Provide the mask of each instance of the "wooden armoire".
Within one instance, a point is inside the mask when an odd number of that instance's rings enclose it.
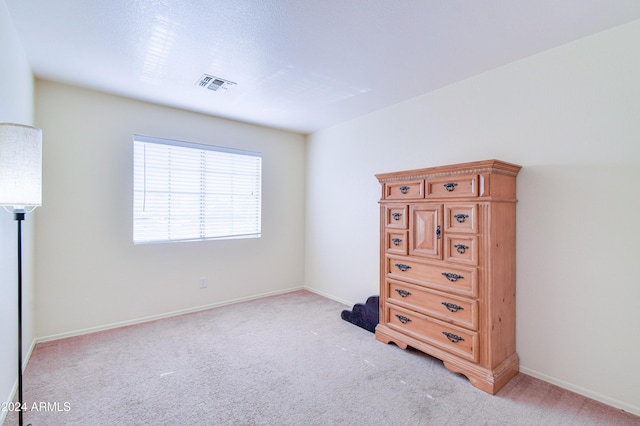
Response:
[[[465,375],[474,386],[493,395],[519,372],[519,360],[515,349],[516,177],[521,167],[496,160],[482,161],[375,175],[383,187],[380,205],[380,320],[375,332],[377,339],[385,343],[393,342],[402,348],[410,346],[442,360],[447,369]]]

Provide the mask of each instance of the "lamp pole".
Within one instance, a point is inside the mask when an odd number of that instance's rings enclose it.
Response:
[[[17,242],[18,264],[18,399],[19,405],[18,409],[19,421],[19,425],[23,426],[23,402],[22,379],[22,364],[23,360],[22,355],[22,245],[21,224],[25,217],[25,212],[14,212],[14,218],[17,222]]]

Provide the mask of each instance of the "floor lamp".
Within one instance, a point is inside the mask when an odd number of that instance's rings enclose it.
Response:
[[[9,123],[0,123],[0,205],[13,214],[17,224],[18,285],[18,406],[19,425],[23,426],[22,365],[22,248],[21,223],[25,219],[25,215],[41,205],[42,145],[42,130],[33,127]]]

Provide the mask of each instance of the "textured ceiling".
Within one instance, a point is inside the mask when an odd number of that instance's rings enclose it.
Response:
[[[428,92],[497,67],[577,39],[640,18],[640,1],[632,0],[236,0],[4,0],[35,74],[39,77],[208,114],[302,132],[309,133]],[[237,83],[226,90],[212,91],[195,84],[205,73]]]

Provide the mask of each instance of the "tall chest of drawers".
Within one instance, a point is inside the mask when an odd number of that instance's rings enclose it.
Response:
[[[521,166],[494,160],[483,161],[376,175],[382,187],[380,206],[381,229],[380,280],[380,320],[376,330],[376,338],[383,343],[394,343],[402,348],[410,346],[441,359],[448,370],[463,374],[479,389],[494,394],[519,372],[519,360],[515,350],[515,256],[516,178]]]

